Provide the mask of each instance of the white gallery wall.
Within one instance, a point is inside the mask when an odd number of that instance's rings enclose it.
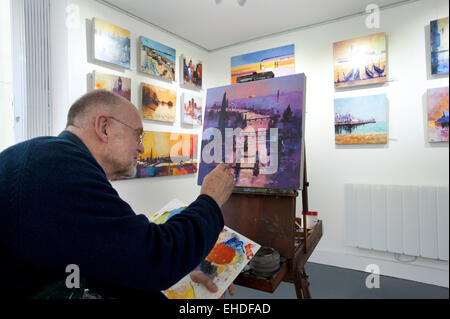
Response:
[[[381,11],[380,29],[367,29],[364,15],[266,38],[211,52],[206,52],[145,23],[91,0],[52,0],[52,36],[53,134],[57,135],[64,128],[68,109],[72,102],[87,91],[88,74],[95,70],[132,77],[132,102],[140,109],[139,88],[141,82],[177,89],[178,94],[177,107],[179,111],[181,93],[188,90],[179,87],[179,54],[191,56],[203,62],[203,90],[192,92],[206,100],[206,88],[230,84],[230,58],[233,56],[295,43],[295,68],[297,73],[305,73],[307,78],[305,136],[307,172],[309,183],[309,208],[319,213],[324,225],[324,235],[309,261],[364,271],[369,264],[379,265],[381,274],[449,287],[449,263],[444,261],[395,255],[391,253],[347,247],[344,243],[344,183],[364,184],[449,186],[449,154],[448,143],[428,144],[426,132],[426,92],[428,88],[448,86],[448,76],[429,77],[429,21],[448,16],[448,2],[444,0],[423,0]],[[333,42],[379,32],[386,32],[388,47],[388,82],[382,85],[342,90],[335,90],[333,80]],[[334,145],[334,98],[369,95],[383,93],[388,97],[388,143],[384,145]],[[174,197],[190,203],[200,193],[196,174],[131,180],[114,182],[113,185],[136,212],[149,215]],[[121,70],[89,62],[87,30],[94,16],[131,31],[132,37],[131,57],[132,63],[131,70]],[[177,50],[177,80],[173,82],[161,81],[137,71],[138,51],[138,38],[142,35],[167,45]],[[173,124],[144,120],[144,129],[149,130],[201,134],[201,129],[187,129],[180,126],[180,115],[177,110],[177,121]],[[301,212],[301,197],[297,206]]]
[[[297,31],[278,35],[213,52],[209,67],[205,69],[205,76],[212,87],[230,84],[230,57],[289,44],[295,44],[295,68],[297,73],[305,73],[307,79],[305,133],[307,174],[309,182],[309,210],[318,211],[319,219],[323,220],[323,237],[309,261],[365,271],[367,265],[374,264],[379,266],[381,274],[449,287],[449,264],[445,261],[419,258],[413,262],[406,261],[416,259],[408,256],[397,256],[391,253],[347,247],[344,243],[345,234],[344,219],[344,183],[363,184],[449,186],[449,143],[427,143],[426,92],[428,88],[448,86],[448,75],[431,78],[429,68],[429,21],[448,16],[448,2],[444,0],[423,0],[380,11],[380,29],[367,29],[365,15]],[[335,42],[386,31],[387,42],[388,83],[368,87],[334,90],[333,42]],[[334,139],[334,99],[339,98],[380,94],[387,94],[388,143],[384,145],[336,145]],[[301,196],[297,201],[299,215],[301,210]],[[406,260],[400,263],[397,259]]]
[[[140,111],[140,86],[142,82],[176,90],[177,94],[177,102],[176,123],[171,123],[148,120],[143,120],[144,129],[154,131],[188,133],[201,135],[202,128],[191,129],[182,127],[180,123],[180,102],[184,91],[205,98],[206,91],[180,89],[179,72],[179,58],[182,54],[202,61],[204,69],[209,67],[209,53],[204,51],[171,36],[166,33],[123,14],[92,0],[55,0],[51,2],[52,18],[56,25],[52,26],[53,103],[54,107],[53,118],[53,135],[59,134],[65,127],[67,113],[71,104],[82,95],[87,92],[90,81],[89,75],[94,71],[120,75],[131,78],[131,96],[132,102]],[[114,182],[113,184],[123,198],[130,203],[136,213],[144,213],[149,216],[173,198],[177,198],[188,203],[194,201],[199,194],[200,188],[197,184],[197,174],[188,175],[128,180]],[[91,28],[94,17],[107,21],[130,31],[131,35],[131,68],[126,70],[117,67],[99,63],[92,63],[89,40],[92,34]],[[158,79],[138,71],[139,47],[138,41],[140,36],[144,36],[176,49],[176,81],[172,82]],[[203,86],[208,87],[207,77],[203,78]]]

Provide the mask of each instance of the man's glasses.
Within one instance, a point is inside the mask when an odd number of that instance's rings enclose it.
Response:
[[[108,118],[116,121],[126,126],[136,132],[138,146],[139,145],[143,142],[143,140],[146,135],[146,133],[141,132],[141,130],[133,128],[133,127],[129,125],[114,117],[110,116]]]

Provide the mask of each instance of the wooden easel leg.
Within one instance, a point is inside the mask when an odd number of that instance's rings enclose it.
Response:
[[[311,295],[309,289],[309,285],[308,277],[305,271],[304,267],[298,268],[296,265],[294,268],[294,281],[297,298],[298,299],[311,299]]]

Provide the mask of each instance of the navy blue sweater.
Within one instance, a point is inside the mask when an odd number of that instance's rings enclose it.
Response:
[[[170,287],[197,266],[207,255],[213,247],[224,224],[220,208],[212,198],[202,194],[182,212],[162,225],[153,224],[143,215],[136,215],[128,204],[121,199],[108,180],[102,168],[79,138],[65,130],[57,137],[40,137],[13,146],[0,153],[0,273],[2,277],[2,290],[7,291],[10,296],[31,296],[50,283],[70,275],[64,272],[68,264],[75,264],[79,266],[81,277],[90,280],[100,286],[109,287],[119,297],[121,291],[156,292]],[[159,194],[149,194],[149,200]]]

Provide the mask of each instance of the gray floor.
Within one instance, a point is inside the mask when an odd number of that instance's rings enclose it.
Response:
[[[365,284],[368,273],[352,270],[308,262],[305,266],[305,271],[309,277],[310,287],[310,292],[313,299],[412,299],[420,298],[429,299],[449,299],[449,289],[437,286],[384,276],[380,276],[379,288],[368,289]],[[227,294],[227,299],[296,299],[294,284],[282,282],[274,293],[268,293],[236,285],[235,286],[235,295],[232,297]]]

